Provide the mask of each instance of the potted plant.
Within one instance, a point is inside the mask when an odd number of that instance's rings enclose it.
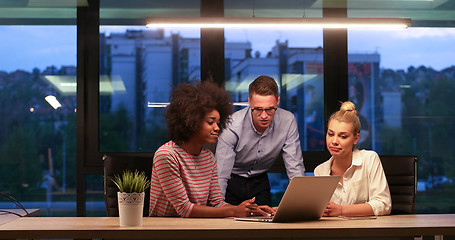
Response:
[[[143,209],[144,203],[145,191],[150,185],[150,181],[146,177],[144,172],[125,170],[121,176],[115,176],[113,180],[114,184],[118,187],[119,191],[117,194],[118,198],[118,206],[119,210],[120,226],[138,226],[142,225],[142,219]]]

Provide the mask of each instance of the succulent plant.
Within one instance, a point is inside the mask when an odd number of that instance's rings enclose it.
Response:
[[[123,172],[122,176],[116,175],[112,180],[114,183],[118,188],[120,192],[131,193],[135,192],[138,193],[145,192],[146,189],[150,186],[150,182],[145,175],[145,174],[146,173],[137,171],[137,170],[133,172],[129,170],[127,170]]]

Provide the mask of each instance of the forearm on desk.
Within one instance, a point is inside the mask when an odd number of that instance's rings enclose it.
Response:
[[[364,204],[343,205],[342,206],[342,211],[341,215],[346,216],[353,216],[364,215],[366,216],[375,215],[371,206],[367,203],[362,203]]]

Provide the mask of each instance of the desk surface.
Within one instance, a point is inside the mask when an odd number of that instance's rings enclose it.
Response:
[[[34,217],[20,218],[0,226],[0,238],[87,238],[162,239],[280,239],[309,238],[366,237],[391,237],[431,235],[455,235],[455,214],[431,214],[427,215],[399,215],[378,217],[377,219],[349,220],[335,217],[331,218],[325,218],[315,221],[292,223],[272,223],[235,221],[231,218],[200,219],[180,218],[144,218],[142,227],[119,227],[119,218],[111,217]]]
[[[24,210],[20,209],[0,209],[1,210],[0,213],[0,225],[1,225],[16,219],[20,217],[29,216],[37,217],[40,213],[40,210],[38,209],[26,209],[28,213],[28,215]],[[7,213],[6,211],[10,212],[12,213]]]

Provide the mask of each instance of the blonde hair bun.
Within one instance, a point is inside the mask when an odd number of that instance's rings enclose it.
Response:
[[[339,110],[331,115],[328,122],[330,123],[332,120],[336,120],[340,122],[352,123],[353,125],[353,133],[356,134],[360,133],[361,125],[359,117],[357,116],[357,112],[355,106],[355,104],[349,101],[345,101],[347,102],[343,102]]]
[[[340,111],[343,112],[353,112],[351,113],[357,114],[356,107],[355,109],[355,104],[349,101],[345,101],[347,102],[343,102],[340,108]]]

